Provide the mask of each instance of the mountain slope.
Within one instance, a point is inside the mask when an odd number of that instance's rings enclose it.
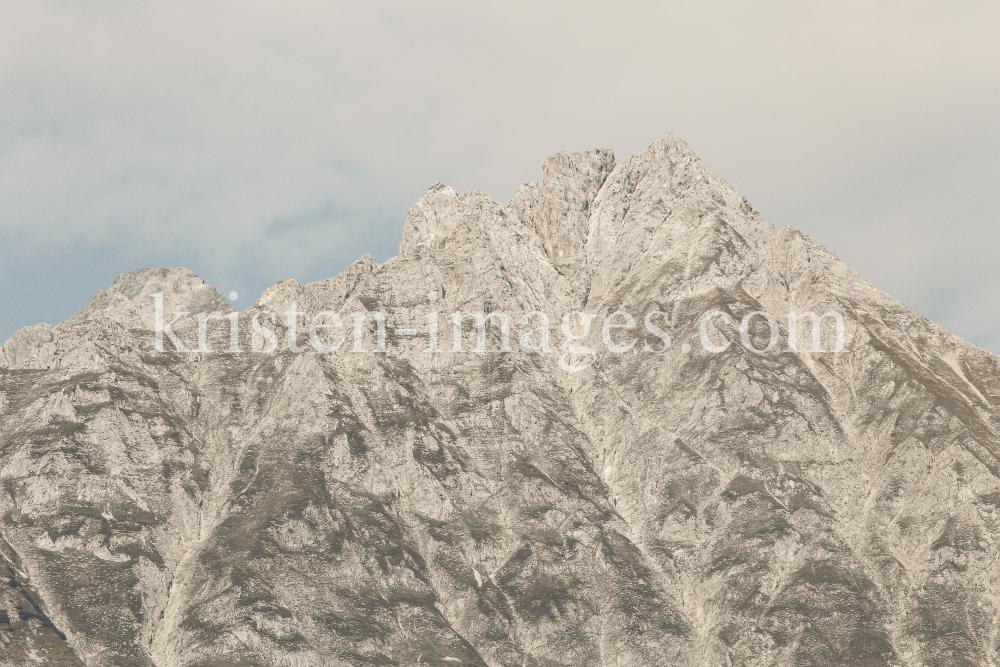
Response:
[[[397,257],[380,264],[366,256],[334,278],[305,286],[283,280],[240,314],[195,275],[182,269],[144,270],[123,276],[69,322],[21,330],[0,351],[0,561],[11,583],[0,604],[0,664],[180,665],[990,665],[997,657],[1000,366],[995,356],[973,347],[875,289],[819,245],[790,228],[777,231],[679,140],[669,138],[617,163],[608,149],[547,159],[542,183],[524,185],[508,205],[436,184],[410,211]],[[162,295],[163,314],[217,312],[204,326],[188,315],[172,327],[187,350],[155,351],[156,295]],[[818,352],[804,319],[791,346],[786,313],[841,313],[844,349],[836,352],[833,320],[826,320]],[[526,352],[519,343],[541,320],[538,311],[549,314],[551,353]],[[494,315],[485,326],[482,353],[471,316],[456,352],[451,313]],[[339,314],[344,327],[308,332],[321,310]],[[634,315],[635,330],[603,328],[616,310]],[[753,316],[741,341],[740,321],[758,310],[778,318],[774,348],[764,315]],[[580,318],[561,319],[575,309],[594,315],[590,331],[574,341]],[[378,351],[377,319],[360,315],[376,311],[385,316],[385,351]],[[509,317],[509,349],[504,351],[499,312]],[[538,347],[538,330],[522,341]],[[437,312],[437,350],[430,347]]]

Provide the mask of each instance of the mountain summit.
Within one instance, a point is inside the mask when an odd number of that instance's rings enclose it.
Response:
[[[775,230],[680,140],[666,138],[619,162],[608,149],[553,156],[544,163],[542,184],[524,184],[508,205],[436,184],[410,209],[397,256],[380,264],[367,255],[335,277],[307,285],[283,280],[242,313],[185,269],[149,269],[127,274],[66,323],[23,329],[0,350],[0,577],[0,665],[205,667],[227,665],[781,666],[945,667],[998,664],[1000,605],[1000,360],[946,331],[873,287],[816,242],[790,228]]]

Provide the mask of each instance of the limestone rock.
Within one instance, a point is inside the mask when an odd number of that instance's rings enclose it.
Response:
[[[508,205],[436,184],[410,211],[397,256],[380,264],[367,255],[336,277],[306,285],[282,280],[233,321],[229,303],[185,269],[148,269],[123,276],[70,321],[20,330],[0,350],[0,615],[0,665],[185,666],[221,665],[385,665],[940,666],[997,664],[1000,609],[1000,362],[880,292],[813,240],[790,228],[775,230],[681,141],[667,138],[617,163],[608,149],[546,160],[542,183],[522,186]],[[159,293],[168,321],[178,312],[220,314],[203,328],[189,315],[172,328],[187,350],[154,351],[155,302]],[[817,349],[806,313],[841,315],[843,350],[837,350],[837,319],[823,319]],[[587,332],[563,316],[575,309],[594,317]],[[542,313],[548,314],[549,352],[542,348]]]

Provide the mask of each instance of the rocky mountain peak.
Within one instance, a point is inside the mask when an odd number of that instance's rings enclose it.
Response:
[[[226,314],[235,311],[230,303],[195,273],[185,268],[158,268],[133,271],[118,277],[107,291],[98,292],[90,304],[71,318],[66,324],[72,325],[89,320],[104,319],[115,321],[128,328],[150,329],[154,326],[155,308],[154,294],[162,294],[164,313],[186,312],[190,313],[215,312]]]
[[[481,193],[460,194],[438,182],[411,208],[400,245],[400,256],[408,256],[418,247],[441,249],[475,239],[484,239],[516,219],[533,231],[536,239],[526,243],[539,246],[578,305],[611,294],[655,243],[660,252],[691,243],[693,230],[707,220],[731,226],[735,233],[759,245],[770,229],[729,184],[709,170],[682,140],[673,137],[656,141],[637,155],[617,163],[610,148],[574,153],[560,153],[543,161],[543,184],[525,183],[504,208]]]
[[[1000,359],[961,340],[873,287],[813,240],[787,227],[777,232],[679,139],[665,139],[617,162],[609,150],[558,154],[544,163],[542,182],[522,185],[508,205],[436,184],[410,210],[397,256],[379,264],[367,255],[336,276],[304,286],[289,278],[268,289],[253,308],[225,321],[177,324],[186,349],[154,349],[154,295],[162,293],[165,312],[232,312],[225,300],[186,269],[149,269],[125,275],[68,322],[20,330],[0,352],[0,578],[0,666],[386,665],[720,667],[942,667],[996,664],[1000,658]],[[563,316],[582,308],[593,326],[565,326]],[[283,315],[293,305],[308,318],[292,333]],[[315,336],[307,328],[321,313],[329,327]]]
[[[482,201],[485,196],[480,193],[467,193],[460,197],[455,189],[437,182],[410,208],[399,248],[399,256],[408,256],[418,247],[425,247],[433,249],[445,248],[453,244],[462,242],[479,235],[481,230],[478,218],[470,214],[470,205],[474,208],[474,201]]]

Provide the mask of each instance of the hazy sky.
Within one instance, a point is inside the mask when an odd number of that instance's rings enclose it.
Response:
[[[520,182],[540,179],[542,159],[555,152],[610,147],[621,158],[670,133],[684,138],[709,166],[736,186],[776,228],[789,224],[813,236],[882,289],[976,344],[1000,353],[1000,71],[1000,2],[986,1],[590,2],[193,2],[0,0],[0,343],[21,326],[66,319],[122,273],[146,266],[187,266],[225,294],[238,290],[237,308],[248,308],[267,286],[290,275],[303,283],[333,275],[367,251],[381,261],[395,254],[408,207],[436,180],[507,202]]]

